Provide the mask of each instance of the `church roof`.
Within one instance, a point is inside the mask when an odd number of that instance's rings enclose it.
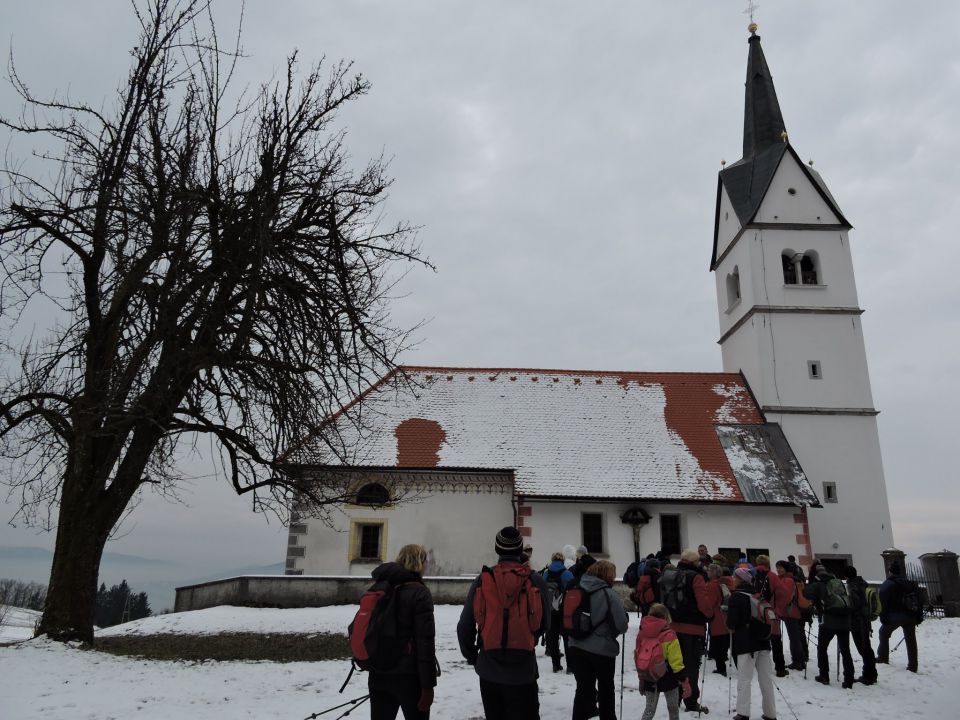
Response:
[[[843,226],[850,227],[821,176],[803,162],[787,140],[786,129],[769,68],[766,62],[758,35],[752,33],[749,42],[744,109],[743,157],[719,172],[713,254],[710,269],[716,266],[721,188],[725,188],[742,228],[751,223],[758,212],[772,180],[786,154],[791,154],[804,173]]]
[[[288,455],[292,464],[343,467],[390,467],[513,470],[516,494],[528,497],[730,502],[802,505],[820,504],[777,424],[767,424],[742,375],[725,373],[648,373],[520,369],[461,369],[438,367],[400,367],[330,421],[340,447],[337,452],[311,441]]]

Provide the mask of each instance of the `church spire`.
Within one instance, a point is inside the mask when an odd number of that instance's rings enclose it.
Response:
[[[751,23],[750,27],[749,50],[745,88],[745,104],[743,150],[743,158],[747,160],[772,145],[786,142],[786,131],[771,75],[764,56],[755,24]]]

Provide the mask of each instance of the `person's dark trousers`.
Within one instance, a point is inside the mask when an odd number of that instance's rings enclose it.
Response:
[[[725,675],[727,671],[726,666],[729,654],[730,642],[730,634],[724,635],[711,635],[710,639],[708,656],[715,661],[716,668],[715,671]]]
[[[915,625],[911,623],[905,624],[891,624],[883,623],[879,631],[879,644],[876,655],[876,662],[887,663],[889,659],[889,643],[891,635],[898,627],[902,628],[904,636],[908,659],[908,670],[916,672],[918,668],[918,653],[915,630]]]
[[[568,666],[572,668],[576,681],[576,690],[573,705],[572,720],[585,720],[596,716],[596,708],[599,708],[599,720],[616,720],[616,694],[615,689],[616,657],[610,657],[588,652],[576,647],[570,647],[568,654]]]
[[[370,720],[395,720],[402,709],[404,720],[429,720],[430,716],[429,710],[425,712],[417,710],[421,689],[416,675],[409,675],[401,674],[395,675],[371,674],[369,678],[368,687],[370,694]]]
[[[520,685],[510,685],[486,681],[480,678],[480,692],[486,720],[540,720],[539,710],[538,687],[537,682]]]
[[[797,669],[802,668],[806,663],[807,659],[805,629],[803,621],[798,618],[784,618],[783,622],[788,638],[792,666]]]
[[[558,671],[561,667],[560,632],[562,625],[562,614],[558,611],[552,611],[551,616],[551,625],[545,637],[546,655],[552,659],[553,670]]]
[[[679,643],[687,679],[689,679],[692,691],[690,697],[683,700],[684,706],[689,710],[696,710],[699,706],[700,689],[699,684],[699,677],[705,641],[703,637],[684,633],[676,633]]]
[[[821,677],[830,677],[828,648],[832,640],[836,637],[841,656],[843,671],[843,678],[845,683],[853,683],[855,672],[849,645],[850,635],[850,630],[829,629],[821,623],[817,647],[818,670]]]
[[[783,649],[782,634],[776,634],[770,636],[773,663],[774,663],[775,672],[782,673],[786,670],[784,653]]]
[[[851,625],[851,637],[855,647],[862,660],[862,680],[869,682],[877,679],[877,673],[874,653],[870,641],[870,628],[869,621],[865,619],[855,618]]]

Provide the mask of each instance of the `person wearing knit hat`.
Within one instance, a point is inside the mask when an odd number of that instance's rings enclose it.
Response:
[[[461,653],[468,663],[473,666],[479,678],[481,698],[486,718],[510,717],[519,720],[539,720],[538,673],[536,647],[539,637],[549,631],[551,616],[550,592],[542,575],[531,570],[523,555],[523,536],[516,527],[508,526],[501,529],[494,538],[494,549],[499,561],[491,568],[485,566],[470,587],[457,627],[458,640]],[[539,626],[534,628],[526,623],[504,623],[501,618],[509,608],[516,609],[522,617],[540,617]],[[539,607],[528,605],[539,602]]]
[[[731,594],[728,606],[727,625],[732,634],[732,651],[738,674],[738,683],[735,720],[749,720],[750,714],[752,680],[755,673],[760,687],[763,720],[775,720],[776,712],[773,663],[770,640],[770,628],[753,617],[751,596],[756,592],[753,575],[747,568],[737,568],[734,572],[734,580],[737,584],[736,591]]]
[[[702,662],[705,655],[706,627],[714,611],[711,592],[707,589],[707,578],[699,563],[699,553],[694,549],[686,549],[681,554],[676,567],[665,566],[660,578],[661,600],[669,609],[672,617],[671,628],[676,633],[680,647],[684,666],[691,684],[691,694],[682,700],[686,711],[706,713],[708,709],[699,705],[700,691],[698,679]],[[676,591],[668,592],[667,588],[682,588],[682,593]],[[678,597],[688,598],[688,602],[675,602]]]

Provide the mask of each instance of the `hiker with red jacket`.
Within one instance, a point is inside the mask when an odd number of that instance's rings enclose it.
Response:
[[[776,571],[782,591],[777,597],[774,607],[786,630],[789,641],[791,663],[786,668],[801,671],[805,669],[807,659],[806,638],[803,626],[803,621],[799,604],[799,593],[803,590],[792,574],[789,561],[780,560],[776,564]]]
[[[786,606],[790,599],[785,588],[781,582],[778,574],[770,571],[770,559],[768,555],[760,554],[755,557],[754,577],[757,590],[775,609]],[[788,673],[786,666],[783,648],[781,625],[779,621],[772,626],[770,640],[776,677],[786,677]],[[778,611],[776,616],[781,617]]]
[[[481,698],[487,720],[539,720],[537,641],[550,627],[550,593],[542,576],[522,561],[522,537],[515,527],[505,527],[496,536],[494,548],[500,560],[493,568],[485,567],[470,587],[457,628],[457,632],[461,655],[473,666],[480,679]]]
[[[738,676],[738,684],[735,720],[749,720],[750,716],[752,678],[756,674],[761,692],[762,720],[776,720],[776,714],[773,661],[771,655],[770,633],[771,629],[768,624],[755,617],[751,596],[760,597],[758,589],[754,584],[752,573],[746,568],[737,568],[734,572],[736,588],[729,601],[727,617],[727,625],[732,634],[732,650]]]
[[[686,677],[680,646],[675,632],[670,628],[671,618],[668,609],[660,603],[654,603],[642,620],[636,641],[634,657],[640,681],[640,689],[647,701],[641,720],[653,720],[661,693],[666,697],[669,720],[679,720],[679,705],[681,694],[686,699],[692,691],[690,682]]]
[[[670,627],[676,632],[692,691],[690,697],[684,699],[684,706],[689,711],[705,711],[699,704],[700,691],[698,684],[698,678],[705,647],[706,626],[713,613],[713,606],[707,586],[705,573],[699,568],[699,552],[689,548],[683,552],[676,567],[668,566],[663,570],[660,581],[661,601],[668,609],[673,619]]]
[[[708,577],[707,586],[713,608],[713,613],[710,623],[710,635],[708,653],[708,657],[715,662],[714,673],[727,676],[726,664],[729,655],[730,643],[729,631],[726,625],[726,608],[735,584],[731,576],[725,576],[723,566],[713,563],[706,568]]]
[[[615,565],[607,560],[599,560],[588,567],[579,582],[579,591],[586,594],[589,601],[589,626],[585,634],[574,633],[569,636],[568,667],[573,671],[576,681],[576,689],[573,706],[572,720],[586,720],[599,714],[600,720],[616,720],[615,701],[615,682],[616,660],[621,648],[616,638],[627,630],[628,617],[618,594],[611,588],[617,572]],[[572,591],[568,591],[567,602]]]
[[[638,579],[633,595],[634,600],[641,613],[646,614],[650,606],[660,600],[659,594],[660,564],[654,557],[646,560],[643,572]]]
[[[371,720],[394,720],[402,709],[404,720],[429,720],[437,678],[434,609],[431,593],[421,580],[428,559],[424,546],[412,544],[402,547],[395,562],[384,563],[373,570],[372,577],[378,583],[387,583],[394,594],[396,629],[399,637],[407,640],[407,648],[394,667],[382,669],[370,669],[368,684],[370,696]]]

